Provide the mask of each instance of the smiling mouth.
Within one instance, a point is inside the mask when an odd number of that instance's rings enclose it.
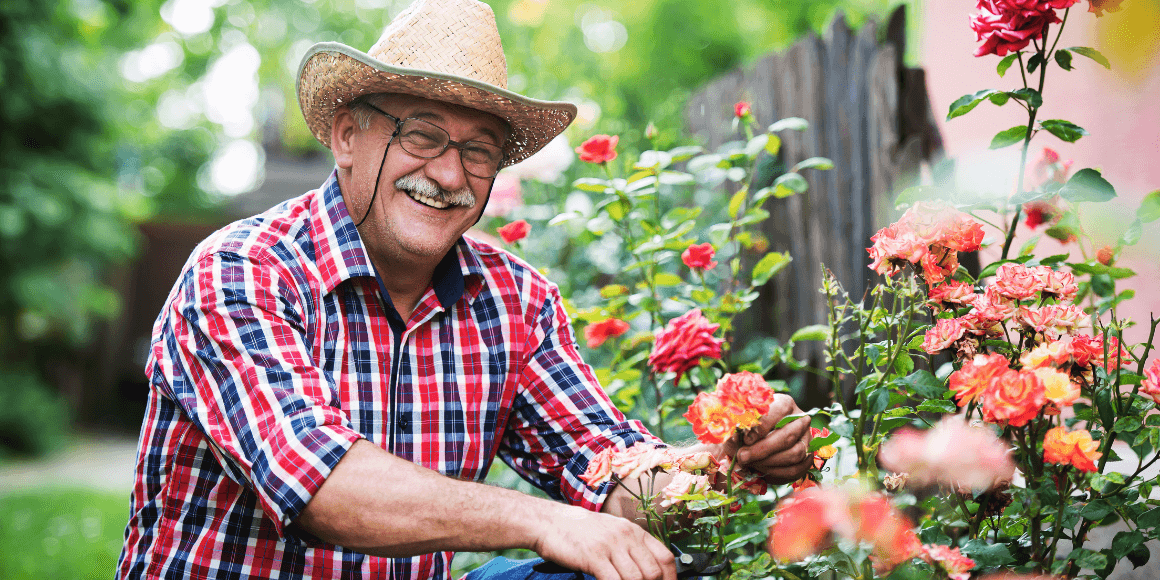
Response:
[[[395,183],[395,187],[404,193],[411,199],[422,205],[436,209],[446,209],[461,206],[471,209],[475,204],[475,197],[467,188],[457,191],[445,191],[432,181],[416,174],[412,174],[399,178]]]
[[[438,209],[446,209],[452,205],[434,197],[425,196],[415,191],[406,190],[405,193],[411,199],[423,205]]]

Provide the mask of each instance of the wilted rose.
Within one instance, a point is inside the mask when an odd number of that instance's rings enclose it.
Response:
[[[711,243],[704,243],[691,245],[682,253],[681,257],[684,264],[691,269],[707,270],[716,267],[719,262],[713,261],[716,252]]]
[[[520,220],[506,224],[497,230],[504,242],[510,244],[523,239],[527,236],[530,230],[530,224],[525,220]]]
[[[576,148],[576,152],[581,160],[586,162],[598,164],[607,162],[613,160],[617,157],[616,147],[618,143],[619,137],[600,134],[590,138]]]
[[[610,318],[605,320],[587,325],[584,330],[584,335],[586,339],[588,348],[596,349],[600,346],[609,338],[622,335],[629,330],[630,327],[628,323],[615,318]]]
[[[1093,440],[1090,433],[1084,429],[1068,432],[1065,427],[1060,426],[1051,429],[1046,433],[1043,444],[1044,452],[1044,462],[1071,465],[1082,471],[1089,472],[1097,471],[1096,461],[1100,459],[1103,453],[1098,452],[1099,442]]]
[[[657,372],[676,372],[677,382],[689,370],[697,365],[702,357],[717,359],[721,357],[723,340],[712,335],[720,328],[720,324],[712,324],[704,317],[699,309],[694,309],[669,322],[665,328],[656,333],[654,348],[648,359],[648,364]]]

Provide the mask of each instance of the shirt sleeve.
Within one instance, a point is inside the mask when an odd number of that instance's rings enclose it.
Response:
[[[307,335],[306,297],[292,284],[288,271],[273,261],[264,261],[227,252],[220,252],[200,258],[186,271],[163,317],[159,348],[164,349],[156,372],[161,372],[173,399],[211,443],[211,448],[228,476],[255,492],[265,513],[275,524],[279,535],[285,535],[285,527],[299,515],[345,452],[361,435],[351,427],[331,378],[313,363]]]
[[[663,444],[638,421],[626,419],[610,400],[589,366],[581,359],[570,323],[555,286],[551,286],[548,296],[540,308],[529,338],[529,358],[520,375],[520,387],[514,399],[509,424],[500,453],[502,459],[526,479],[554,498],[595,511],[600,510],[611,488],[607,483],[594,490],[579,479],[594,456],[609,447],[626,448],[642,441]]]

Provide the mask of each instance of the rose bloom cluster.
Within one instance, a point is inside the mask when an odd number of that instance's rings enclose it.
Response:
[[[1080,0],[978,0],[979,13],[971,17],[970,25],[977,35],[977,40],[984,42],[975,52],[975,56],[994,54],[1001,56],[1021,50],[1033,41],[1041,39],[1047,26],[1062,21],[1055,11],[1070,8]],[[1090,0],[1089,11],[1101,17],[1104,11],[1119,11],[1122,0]]]
[[[868,250],[872,262],[869,267],[880,274],[893,275],[908,263],[920,270],[926,282],[932,286],[944,281],[958,269],[958,252],[972,252],[978,250],[983,237],[982,226],[964,214],[943,203],[929,202],[919,202],[909,209],[897,222],[880,230],[871,238],[873,245]]]
[[[969,306],[971,310],[960,317],[939,319],[925,335],[923,348],[927,353],[934,354],[953,348],[964,358],[973,356],[981,340],[1005,338],[1008,323],[1016,325],[1033,341],[1054,340],[1075,334],[1079,326],[1087,317],[1080,306],[1072,304],[1078,288],[1073,273],[1054,270],[1048,266],[1029,267],[1018,263],[1005,263],[998,268],[995,279],[979,294],[972,285],[951,279],[931,288],[929,296],[933,309],[954,312]]]
[[[935,484],[942,484],[956,491],[985,491],[1011,482],[1016,468],[1009,454],[1009,446],[996,436],[989,427],[968,425],[962,417],[946,417],[931,429],[924,431],[908,428],[899,431],[882,445],[878,458],[883,467],[903,476],[907,483],[919,487]]]
[[[773,558],[782,562],[800,561],[832,546],[837,538],[869,544],[872,548],[871,558],[878,573],[885,574],[902,563],[915,558],[921,558],[944,572],[953,580],[967,580],[976,563],[961,553],[958,548],[935,544],[923,545],[914,531],[914,524],[889,502],[886,496],[850,487],[817,486],[795,493],[780,504],[770,530],[768,549]]]
[[[747,429],[756,426],[768,411],[774,399],[774,393],[761,375],[746,371],[724,375],[718,382],[714,391],[698,393],[695,399],[684,416],[690,423],[699,441],[710,444],[723,443],[738,430]]]
[[[675,372],[677,383],[685,373],[699,364],[701,357],[721,359],[723,339],[712,336],[721,326],[709,322],[699,309],[694,309],[671,321],[661,330],[656,333],[654,347],[648,359],[648,364],[656,373]]]

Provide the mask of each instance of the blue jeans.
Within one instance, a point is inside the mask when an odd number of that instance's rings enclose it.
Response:
[[[486,564],[470,572],[465,576],[463,580],[595,580],[593,576],[576,572],[548,573],[537,572],[531,568],[545,560],[538,558],[526,560],[515,560],[504,557],[497,557]]]

